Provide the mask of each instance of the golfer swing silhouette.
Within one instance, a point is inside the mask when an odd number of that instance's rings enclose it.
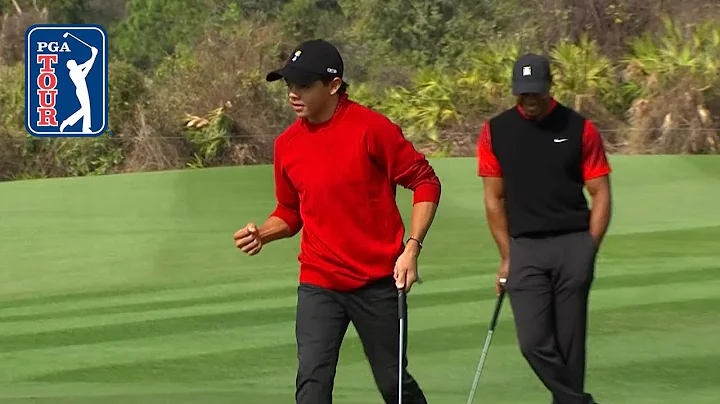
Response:
[[[93,65],[99,50],[92,46],[90,47],[92,55],[88,61],[80,65],[78,65],[76,60],[68,60],[66,64],[69,70],[69,75],[76,88],[76,95],[80,104],[80,109],[63,121],[60,127],[62,133],[66,127],[76,124],[81,118],[83,119],[82,130],[83,133],[91,133],[91,110],[90,99],[86,81],[86,78]]]

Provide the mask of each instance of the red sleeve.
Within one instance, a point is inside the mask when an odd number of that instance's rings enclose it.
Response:
[[[369,154],[393,182],[413,191],[413,204],[427,201],[439,203],[441,192],[441,184],[434,170],[423,154],[417,151],[412,143],[405,138],[403,133],[399,126],[388,121],[380,125],[375,125],[368,131],[367,145]]]
[[[277,203],[275,210],[269,215],[277,217],[284,221],[289,227],[292,235],[294,235],[302,229],[303,222],[299,211],[300,205],[299,194],[288,177],[283,165],[282,158],[282,148],[280,142],[280,138],[275,142],[274,157],[274,170],[275,192]]]
[[[496,156],[493,151],[492,145],[490,128],[488,122],[485,122],[482,127],[478,140],[477,152],[478,162],[478,175],[482,177],[501,177],[503,176],[500,164]]]
[[[590,120],[586,120],[584,133],[583,136],[582,169],[584,181],[586,181],[609,174],[611,172],[611,168],[608,162],[602,138],[599,132],[595,126]]]

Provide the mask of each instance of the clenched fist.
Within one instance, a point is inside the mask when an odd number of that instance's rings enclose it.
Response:
[[[235,245],[245,253],[251,256],[255,255],[261,251],[262,247],[262,241],[257,227],[254,223],[250,222],[243,228],[237,231],[234,235]]]

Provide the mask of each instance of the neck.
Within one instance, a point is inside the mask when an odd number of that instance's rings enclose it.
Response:
[[[316,114],[312,116],[307,117],[308,122],[312,124],[321,124],[326,122],[330,120],[336,111],[337,109],[340,98],[338,94],[332,96],[330,100],[324,108]]]

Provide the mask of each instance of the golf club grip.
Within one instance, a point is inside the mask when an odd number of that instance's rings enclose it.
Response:
[[[490,329],[493,330],[495,329],[499,316],[502,304],[505,294],[505,290],[506,289],[502,288],[499,295],[498,296],[493,314],[490,325]]]
[[[399,289],[401,290],[398,290],[398,314],[399,318],[404,320],[406,317],[406,303],[405,292],[403,289]]]

